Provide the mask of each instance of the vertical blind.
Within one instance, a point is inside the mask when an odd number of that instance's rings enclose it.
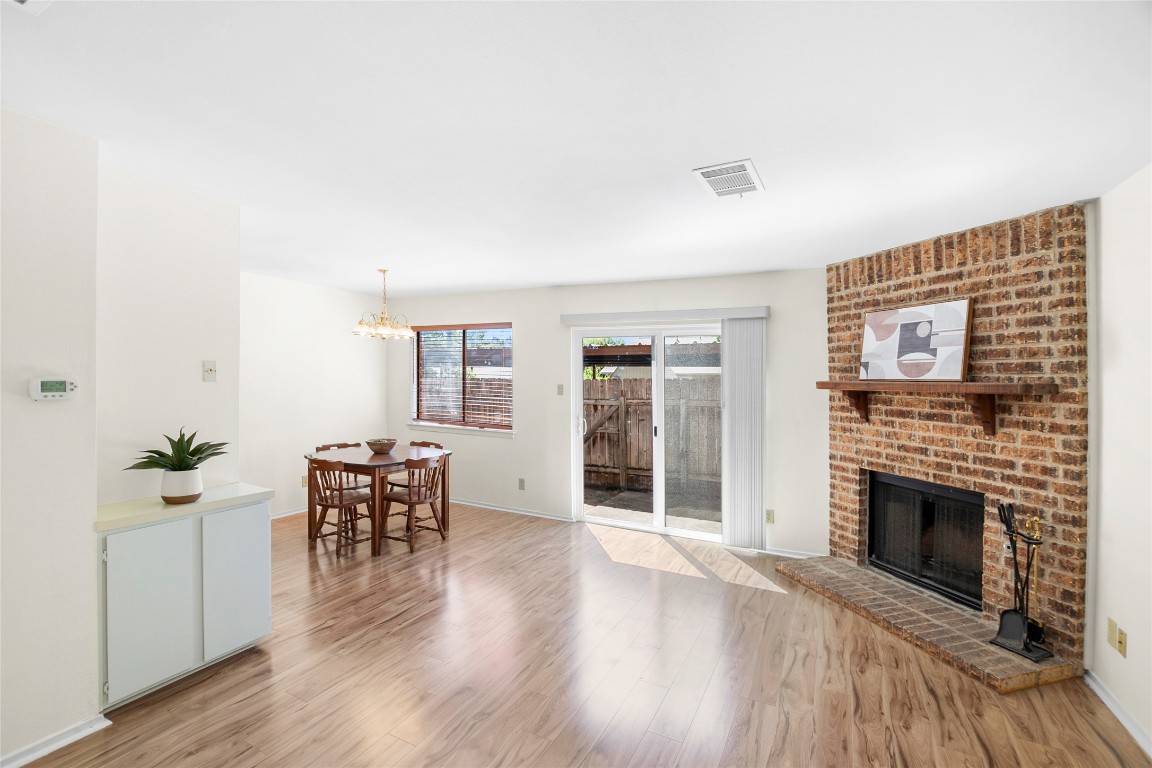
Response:
[[[722,532],[723,544],[762,550],[766,548],[763,471],[766,373],[765,369],[766,321],[763,317],[726,319],[722,320],[722,453],[725,459],[722,465]]]
[[[500,428],[512,428],[512,330],[510,322],[480,325],[416,327],[415,415],[418,420],[455,425]]]

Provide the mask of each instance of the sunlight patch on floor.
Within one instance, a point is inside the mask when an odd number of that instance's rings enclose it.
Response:
[[[613,562],[706,579],[710,573],[727,583],[785,594],[786,591],[722,546],[713,543],[690,539],[671,538],[652,533],[589,523],[584,525],[592,534]]]
[[[726,583],[735,584],[786,594],[785,590],[723,547],[700,541],[688,539],[677,540],[677,544],[685,549],[705,567]]]
[[[614,562],[668,572],[698,578],[707,578],[707,574],[695,566],[682,554],[661,536],[649,533],[586,523],[586,527],[598,541],[605,552]]]

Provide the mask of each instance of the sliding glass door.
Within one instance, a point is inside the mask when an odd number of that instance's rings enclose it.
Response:
[[[697,328],[673,329],[618,328],[575,333],[573,342],[579,356],[577,450],[582,459],[577,504],[577,517],[629,527],[684,532],[701,537],[719,539],[721,531],[720,502],[721,481],[720,334],[717,325]]]
[[[721,535],[721,475],[722,459],[720,337],[717,333],[710,335],[665,335],[663,341],[663,445],[665,525],[669,528]]]
[[[653,405],[654,335],[617,332],[580,337],[582,378],[580,382],[582,401],[581,431],[583,463],[582,506],[585,516],[645,527],[657,526],[657,506],[655,502]]]

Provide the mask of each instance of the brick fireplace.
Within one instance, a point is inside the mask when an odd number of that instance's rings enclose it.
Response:
[[[1012,604],[1012,573],[996,503],[1013,501],[1019,514],[1040,516],[1045,541],[1039,553],[1032,614],[1046,623],[1046,646],[1080,668],[1083,660],[1085,615],[1088,414],[1085,220],[1082,209],[1071,204],[830,265],[827,269],[830,379],[858,380],[861,337],[865,312],[968,297],[974,306],[967,381],[974,382],[1051,382],[1059,386],[1056,394],[1000,396],[996,401],[996,434],[988,434],[961,394],[870,394],[867,422],[842,393],[830,393],[830,555],[864,565],[867,560],[869,471],[876,471],[984,493],[981,602],[984,615],[994,617]]]

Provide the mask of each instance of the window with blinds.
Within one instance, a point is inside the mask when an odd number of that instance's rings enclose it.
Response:
[[[512,323],[493,323],[489,324],[416,327],[414,399],[416,420],[462,426],[507,429],[512,428]]]

